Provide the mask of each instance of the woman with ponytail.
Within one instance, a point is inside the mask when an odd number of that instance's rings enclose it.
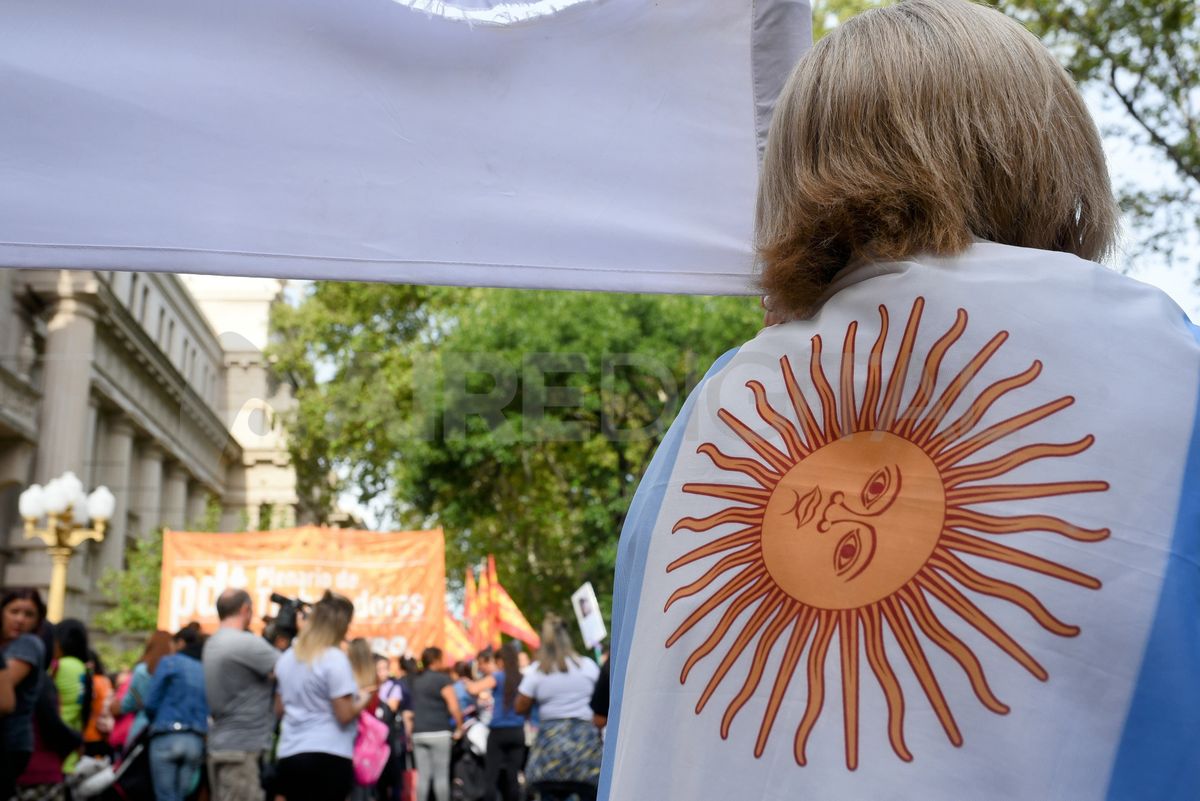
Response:
[[[359,716],[372,700],[374,693],[371,687],[360,690],[349,658],[341,649],[354,614],[353,602],[343,596],[327,591],[314,606],[306,624],[291,649],[281,657],[275,668],[278,683],[276,707],[283,720],[277,754],[279,758],[277,793],[290,801],[345,801],[354,786],[353,753]]]

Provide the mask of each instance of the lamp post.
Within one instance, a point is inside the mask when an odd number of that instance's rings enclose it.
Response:
[[[89,495],[85,494],[82,482],[69,470],[61,476],[48,482],[45,487],[35,484],[23,491],[19,498],[19,512],[24,521],[25,539],[39,538],[45,542],[52,561],[52,570],[47,612],[47,617],[52,623],[61,621],[64,613],[68,568],[72,554],[84,541],[93,540],[99,542],[103,540],[107,524],[115,509],[115,497],[106,487],[100,486]],[[44,515],[45,527],[38,527]]]

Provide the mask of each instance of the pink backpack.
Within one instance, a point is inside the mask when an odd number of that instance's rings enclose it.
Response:
[[[368,712],[363,711],[358,718],[358,730],[353,752],[353,763],[356,783],[361,786],[373,786],[379,779],[390,757],[389,730],[387,725]]]

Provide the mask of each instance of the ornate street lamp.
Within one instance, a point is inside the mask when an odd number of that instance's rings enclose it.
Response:
[[[115,509],[115,497],[106,487],[100,486],[89,495],[85,494],[83,485],[73,472],[69,471],[50,481],[43,487],[36,484],[23,491],[19,498],[19,512],[25,523],[25,535],[27,539],[39,538],[45,542],[52,561],[52,568],[47,617],[52,623],[61,621],[64,613],[68,566],[74,551],[86,540],[102,541],[108,523]],[[44,515],[47,524],[39,529],[39,524]]]

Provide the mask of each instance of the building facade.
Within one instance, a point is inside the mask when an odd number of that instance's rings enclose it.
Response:
[[[0,577],[4,586],[48,586],[50,562],[40,541],[25,541],[16,500],[23,489],[72,469],[89,489],[104,483],[114,492],[118,504],[103,543],[87,543],[72,561],[66,614],[85,618],[101,607],[97,584],[106,571],[122,569],[128,542],[158,528],[218,527],[226,532],[295,525],[297,496],[280,417],[292,401],[287,387],[274,382],[263,353],[269,338],[270,311],[284,289],[280,281],[139,273],[0,269]]]

